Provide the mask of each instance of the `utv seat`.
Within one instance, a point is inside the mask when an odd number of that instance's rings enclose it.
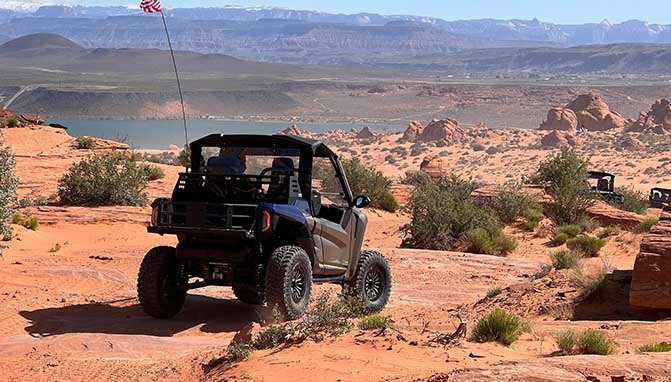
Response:
[[[285,158],[275,158],[272,163],[272,167],[269,169],[271,178],[271,184],[270,184],[267,192],[267,196],[270,201],[280,203],[287,203],[290,195],[290,179],[296,170],[293,159],[289,158]]]
[[[241,175],[243,172],[243,166],[242,162],[238,157],[232,156],[215,156],[208,159],[207,164],[207,168],[210,173],[221,175]]]
[[[603,178],[598,180],[597,190],[600,191],[609,191],[610,185],[610,183],[608,179],[605,179]]]

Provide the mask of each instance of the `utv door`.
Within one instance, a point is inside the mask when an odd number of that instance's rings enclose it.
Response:
[[[319,214],[315,219],[315,229],[314,236],[317,242],[321,247],[322,259],[322,266],[330,270],[342,272],[348,267],[351,250],[351,243],[354,236],[356,223],[351,208],[334,205],[322,205]]]

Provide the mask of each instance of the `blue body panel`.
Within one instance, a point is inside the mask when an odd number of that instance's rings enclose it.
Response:
[[[305,215],[310,213],[309,204],[303,199],[299,199],[290,204],[261,203],[260,207],[286,219],[306,226],[307,222]]]

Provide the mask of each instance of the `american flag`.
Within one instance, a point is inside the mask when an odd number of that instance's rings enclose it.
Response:
[[[151,13],[162,12],[162,10],[160,0],[141,0],[140,7],[143,11],[147,13]]]

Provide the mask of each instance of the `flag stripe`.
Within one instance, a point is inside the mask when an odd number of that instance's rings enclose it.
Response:
[[[161,12],[162,10],[160,0],[142,0],[140,4],[140,7],[144,12],[149,13]]]

